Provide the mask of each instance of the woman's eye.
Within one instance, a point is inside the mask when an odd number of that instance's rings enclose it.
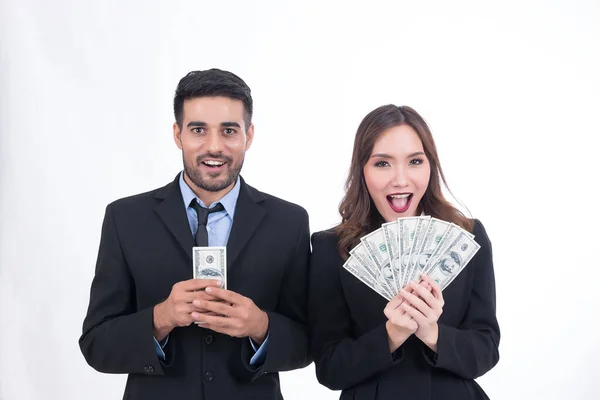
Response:
[[[387,161],[383,161],[383,160],[381,161],[377,161],[374,165],[377,167],[382,167],[389,166],[389,163]]]
[[[425,161],[421,158],[416,158],[418,159],[413,159],[408,163],[411,165],[419,165],[423,163]]]

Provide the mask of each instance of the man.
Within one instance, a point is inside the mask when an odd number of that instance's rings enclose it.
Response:
[[[281,399],[278,372],[305,367],[310,363],[305,326],[307,267],[310,250],[308,216],[303,208],[261,192],[246,184],[239,174],[254,135],[251,92],[244,81],[230,72],[213,69],[191,72],[179,81],[174,101],[175,121],[173,131],[175,143],[182,152],[184,169],[172,182],[162,188],[113,202],[106,208],[95,275],[91,287],[90,303],[79,343],[87,362],[99,372],[129,374],[124,396],[128,399]],[[193,279],[192,250],[193,246],[226,246],[227,265],[226,288],[217,280]]]

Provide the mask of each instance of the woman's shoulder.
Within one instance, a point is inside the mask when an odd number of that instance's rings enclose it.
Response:
[[[312,235],[313,238],[324,239],[338,239],[338,226],[335,226],[328,229],[314,232]]]
[[[328,229],[315,232],[311,235],[311,241],[313,253],[322,253],[324,252],[333,254],[338,252],[338,246],[339,236],[337,231],[337,227],[333,227]]]
[[[480,219],[475,218],[471,218],[470,221],[473,225],[473,229],[472,233],[477,237],[478,236],[484,237],[483,236],[487,237],[487,234],[486,229],[484,225]]]
[[[485,227],[483,223],[478,219],[474,218],[470,220],[473,224],[473,229],[472,233],[474,236],[474,240],[481,246],[487,248],[491,248],[491,243]]]

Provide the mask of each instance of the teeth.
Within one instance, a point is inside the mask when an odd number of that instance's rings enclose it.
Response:
[[[390,195],[391,198],[401,199],[402,198],[406,198],[410,196],[410,194],[393,194],[395,195]]]
[[[224,164],[225,163],[217,161],[209,160],[207,161],[204,162],[204,163],[211,166],[220,166]]]

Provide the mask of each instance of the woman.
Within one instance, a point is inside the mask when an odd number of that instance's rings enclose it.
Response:
[[[446,184],[431,133],[424,119],[410,107],[387,105],[375,109],[364,118],[357,130],[349,175],[346,184],[346,194],[339,207],[342,221],[338,227],[313,234],[310,280],[309,313],[312,352],[319,382],[333,390],[342,390],[341,399],[488,399],[474,379],[488,372],[498,362],[500,333],[495,313],[495,287],[491,245],[483,225],[477,220],[470,220],[445,200],[441,190],[441,183]],[[440,286],[424,274],[420,284],[412,282],[389,302],[346,270],[342,265],[363,236],[400,217],[418,216],[423,214],[453,223],[474,234],[474,239],[481,247],[469,263],[442,293]]]

